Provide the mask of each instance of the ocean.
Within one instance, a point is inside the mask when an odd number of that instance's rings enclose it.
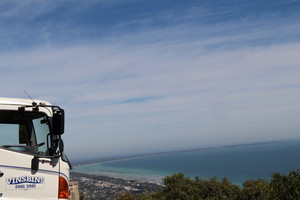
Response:
[[[178,152],[149,155],[131,158],[106,161],[90,164],[76,165],[72,171],[90,174],[101,175],[126,179],[132,179],[153,182],[162,183],[162,179],[175,173],[183,173],[187,176],[193,178],[197,176],[203,179],[208,179],[215,176],[220,179],[226,177],[233,183],[240,185],[247,180],[252,180],[260,178],[270,180],[271,176],[275,171],[284,174],[292,170],[300,168],[300,140],[282,141],[278,142],[241,145],[219,147]]]

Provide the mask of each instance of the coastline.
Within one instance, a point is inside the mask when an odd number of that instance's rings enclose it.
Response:
[[[92,171],[80,169],[78,170],[74,169],[73,168],[72,173],[84,174],[90,176],[100,176],[126,180],[133,180],[151,183],[158,184],[162,184],[162,179],[171,174],[166,174],[154,173],[150,171],[145,171],[133,169],[132,171],[116,171],[114,172],[110,170],[106,171],[104,170],[94,170]],[[95,165],[99,165],[99,163],[94,163]],[[92,164],[87,164],[90,165],[94,165]]]
[[[260,142],[244,143],[239,144],[223,145],[218,146],[204,147],[187,149],[170,151],[165,151],[150,153],[141,154],[125,156],[121,156],[113,157],[98,159],[93,159],[82,161],[78,161],[73,163],[73,166],[87,165],[90,164],[99,163],[103,163],[119,161],[134,159],[136,159],[160,155],[172,154],[190,152],[203,151],[207,150],[220,149],[224,149],[241,147],[254,146],[267,145],[276,143],[280,143],[292,140],[299,140],[299,138],[295,139],[285,140],[265,141]]]
[[[71,172],[71,177],[87,177],[92,179],[103,180],[112,180],[129,182],[135,182],[144,183],[148,183],[152,185],[154,184],[155,185],[161,185],[162,187],[162,184],[158,183],[151,182],[147,181],[132,179],[127,179],[114,177],[102,175],[93,174],[89,174],[80,172]]]
[[[191,178],[199,177],[204,179],[208,179],[214,176],[220,178],[226,177],[235,184],[239,185],[247,180],[253,180],[260,178],[268,180],[271,174],[275,172],[284,173],[299,165],[294,163],[297,156],[294,152],[300,150],[300,139],[287,140],[231,145],[222,146],[169,152],[163,152],[151,154],[110,159],[106,159],[99,162],[95,162],[77,165],[76,164],[72,172],[85,174],[93,176],[105,176],[113,178],[119,178],[125,180],[133,180],[157,184],[162,184],[162,179],[175,173],[183,173]],[[284,159],[285,165],[281,164]],[[180,162],[175,161],[180,159]]]

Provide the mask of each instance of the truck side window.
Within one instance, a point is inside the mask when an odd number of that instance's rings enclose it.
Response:
[[[0,136],[1,134],[0,146],[7,145],[12,145],[19,144],[19,134],[18,136],[19,129],[19,125],[13,124],[0,124]]]
[[[0,124],[0,132],[1,138],[0,143],[0,147],[4,147],[12,150],[29,153],[33,153],[30,148],[26,147],[30,141],[29,142],[26,136],[27,135],[20,134],[20,126],[21,124]],[[25,127],[23,126],[21,126],[21,127]]]
[[[42,117],[42,118],[35,119],[32,121],[33,123],[36,136],[36,140],[37,150],[38,152],[44,154],[44,155],[48,155],[48,151],[47,153],[50,143],[49,145],[50,139],[50,132],[48,124],[48,120],[46,118]]]

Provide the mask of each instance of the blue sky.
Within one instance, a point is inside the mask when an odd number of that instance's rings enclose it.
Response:
[[[206,146],[286,139],[299,137],[300,121],[300,0],[261,0],[217,0],[211,1],[197,0],[163,0],[157,1],[135,0],[85,0],[81,1],[61,0],[29,0],[25,1],[13,0],[2,0],[0,4],[0,82],[1,96],[26,98],[25,90],[34,98],[45,99],[66,109],[66,131],[65,136],[66,150],[71,159],[84,158],[90,156],[100,157],[192,148]]]

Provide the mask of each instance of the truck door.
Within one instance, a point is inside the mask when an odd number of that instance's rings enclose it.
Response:
[[[49,200],[54,199],[58,199],[59,165],[59,158],[54,158],[53,153],[53,139],[50,133],[48,118],[44,115],[40,113],[27,113],[24,115],[17,112],[0,111],[1,116],[0,119],[0,159],[0,199],[2,198],[6,200],[19,199],[45,199]]]

